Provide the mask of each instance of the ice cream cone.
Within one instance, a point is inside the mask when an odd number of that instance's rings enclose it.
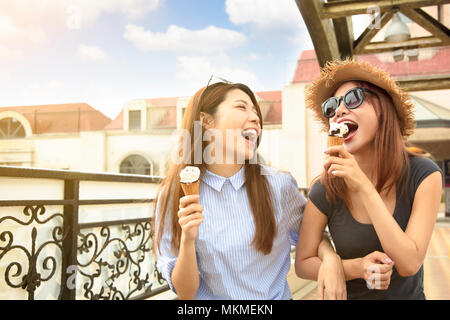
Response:
[[[333,136],[328,136],[328,147],[335,146],[343,145],[345,138],[341,137]]]
[[[191,183],[181,183],[181,186],[185,195],[190,195],[199,194],[199,180],[196,181]]]
[[[186,196],[188,195],[199,194],[200,172],[200,171],[197,167],[193,166],[186,166],[180,173],[180,183],[182,187],[183,191]]]

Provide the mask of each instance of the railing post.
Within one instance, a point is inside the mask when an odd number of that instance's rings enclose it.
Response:
[[[64,200],[73,200],[72,204],[64,205],[63,214],[63,231],[64,237],[63,242],[62,265],[62,271],[61,284],[60,299],[65,300],[76,300],[76,277],[78,269],[77,260],[77,242],[79,230],[78,218],[79,212],[79,180],[64,180]]]

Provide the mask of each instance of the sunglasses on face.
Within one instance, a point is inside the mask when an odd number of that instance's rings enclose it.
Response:
[[[364,93],[367,92],[376,95],[374,92],[365,88],[357,87],[349,90],[343,96],[337,97],[329,97],[326,101],[322,103],[322,108],[323,114],[325,118],[330,118],[334,117],[337,110],[340,104],[341,100],[342,100],[347,109],[354,109],[359,107],[363,103],[365,95]]]

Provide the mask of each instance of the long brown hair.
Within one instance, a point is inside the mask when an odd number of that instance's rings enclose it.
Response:
[[[402,193],[406,191],[407,184],[410,170],[409,157],[414,155],[407,150],[404,139],[401,133],[399,118],[390,95],[384,90],[368,82],[352,80],[359,86],[366,88],[376,93],[376,96],[371,94],[365,95],[365,99],[369,100],[374,109],[378,119],[378,129],[373,142],[375,163],[377,175],[377,179],[375,187],[378,193],[384,190],[388,192],[395,188]],[[337,177],[333,178],[324,170],[321,176],[321,182],[325,188],[329,200],[336,203],[338,198],[342,199],[350,209],[351,206],[350,196],[348,190],[343,178]]]
[[[194,134],[194,121],[200,121],[200,112],[214,116],[220,103],[225,100],[227,94],[230,90],[237,89],[241,90],[249,96],[257,111],[261,127],[263,127],[262,114],[255,96],[251,90],[244,84],[218,82],[201,89],[190,99],[182,121],[182,128],[188,131],[190,135],[190,148],[186,144],[181,146],[180,153],[187,149],[189,154],[184,154],[189,165],[194,165],[202,169],[206,167],[203,159],[194,159],[194,150],[201,147],[202,155],[206,144],[202,138],[204,131],[203,127],[201,138]],[[245,186],[255,225],[255,233],[251,244],[258,250],[265,254],[270,254],[276,232],[276,225],[268,182],[265,176],[261,174],[261,168],[259,164],[245,162]],[[172,249],[179,249],[181,237],[181,228],[178,222],[179,199],[184,195],[179,182],[179,174],[186,165],[186,161],[180,164],[172,163],[157,193],[158,202],[155,206],[154,217],[153,221],[156,221],[156,207],[159,211],[159,223],[156,227],[152,222],[153,231],[157,227],[156,238],[156,248],[160,251],[160,243],[164,230],[164,225],[168,213],[171,218]],[[259,146],[260,137],[257,142]]]

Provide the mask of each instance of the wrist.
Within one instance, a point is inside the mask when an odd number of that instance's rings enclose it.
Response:
[[[376,191],[375,187],[370,180],[367,180],[367,182],[363,184],[358,188],[357,193],[359,193],[363,195],[369,195],[373,193],[375,191],[376,193]]]
[[[364,273],[365,273],[363,260],[362,258],[358,258],[356,259],[355,260],[355,273],[357,278],[359,278],[363,279],[364,277]]]
[[[323,262],[341,262],[341,259],[339,255],[334,252],[328,252],[323,255]]]
[[[188,236],[183,232],[181,233],[180,246],[193,246],[195,243],[195,238],[191,238]]]
[[[343,260],[342,262],[343,264],[345,276],[347,281],[350,280],[364,278],[364,270],[363,265],[362,258],[357,258],[355,259]]]

